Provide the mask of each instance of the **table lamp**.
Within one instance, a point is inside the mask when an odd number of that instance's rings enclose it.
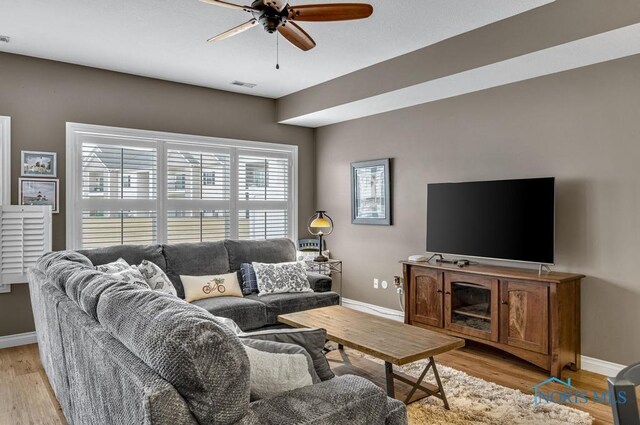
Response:
[[[332,233],[333,229],[333,221],[326,213],[326,211],[316,211],[316,213],[309,219],[308,230],[312,235],[319,236],[318,256],[313,260],[316,262],[327,262],[328,258],[322,254],[323,246],[323,237]]]

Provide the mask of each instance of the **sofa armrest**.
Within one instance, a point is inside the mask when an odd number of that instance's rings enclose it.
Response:
[[[311,288],[316,292],[326,292],[331,291],[332,283],[332,277],[328,276],[319,273],[311,272],[307,272],[307,277]]]
[[[364,378],[349,375],[345,375],[317,384],[290,391],[271,398],[257,401],[250,404],[248,414],[236,425],[282,425],[303,423],[307,425],[343,424],[358,425],[384,425],[387,414],[387,398],[383,390]]]

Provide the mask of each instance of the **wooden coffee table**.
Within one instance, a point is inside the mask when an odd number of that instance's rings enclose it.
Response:
[[[410,386],[410,391],[404,400],[407,404],[418,390],[424,391],[425,396],[433,396],[442,400],[446,409],[450,408],[436,367],[435,356],[464,346],[464,340],[359,311],[340,306],[327,307],[277,316],[279,322],[298,328],[325,328],[328,340],[337,342],[340,348],[345,346],[385,361],[385,372],[386,388],[388,396],[395,398],[395,383],[396,379]],[[428,358],[429,362],[417,381],[410,380],[408,376],[394,372],[393,365],[399,366]],[[430,368],[432,368],[437,385],[422,382]]]

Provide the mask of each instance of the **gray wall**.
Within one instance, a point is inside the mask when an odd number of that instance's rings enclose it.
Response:
[[[0,115],[12,116],[12,202],[16,204],[21,150],[58,151],[58,172],[61,190],[60,200],[61,212],[53,217],[53,249],[65,249],[65,122],[75,122],[268,142],[299,145],[299,202],[300,232],[306,232],[306,219],[314,210],[315,171],[313,130],[276,124],[275,100],[242,95],[55,62],[8,54],[0,52]],[[34,330],[27,285],[15,285],[11,294],[0,294],[0,336]]]
[[[412,254],[424,253],[426,229],[426,183],[434,182],[550,176],[557,176],[557,264],[553,269],[586,274],[582,295],[582,335],[584,355],[625,364],[640,360],[640,283],[637,271],[640,236],[640,118],[640,55],[628,58],[393,112],[318,129],[316,133],[317,173],[317,207],[328,211],[336,223],[335,231],[327,240],[333,256],[344,261],[345,297],[390,308],[400,309],[394,289],[373,289],[373,278],[385,279],[391,283],[393,275],[402,273],[398,261]],[[392,227],[350,225],[350,161],[393,157],[394,223]]]

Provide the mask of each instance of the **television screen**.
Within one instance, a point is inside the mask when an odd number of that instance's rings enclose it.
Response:
[[[550,264],[554,263],[555,185],[555,178],[534,178],[529,179],[475,182],[428,184],[427,205],[427,251],[433,253],[478,257]]]

